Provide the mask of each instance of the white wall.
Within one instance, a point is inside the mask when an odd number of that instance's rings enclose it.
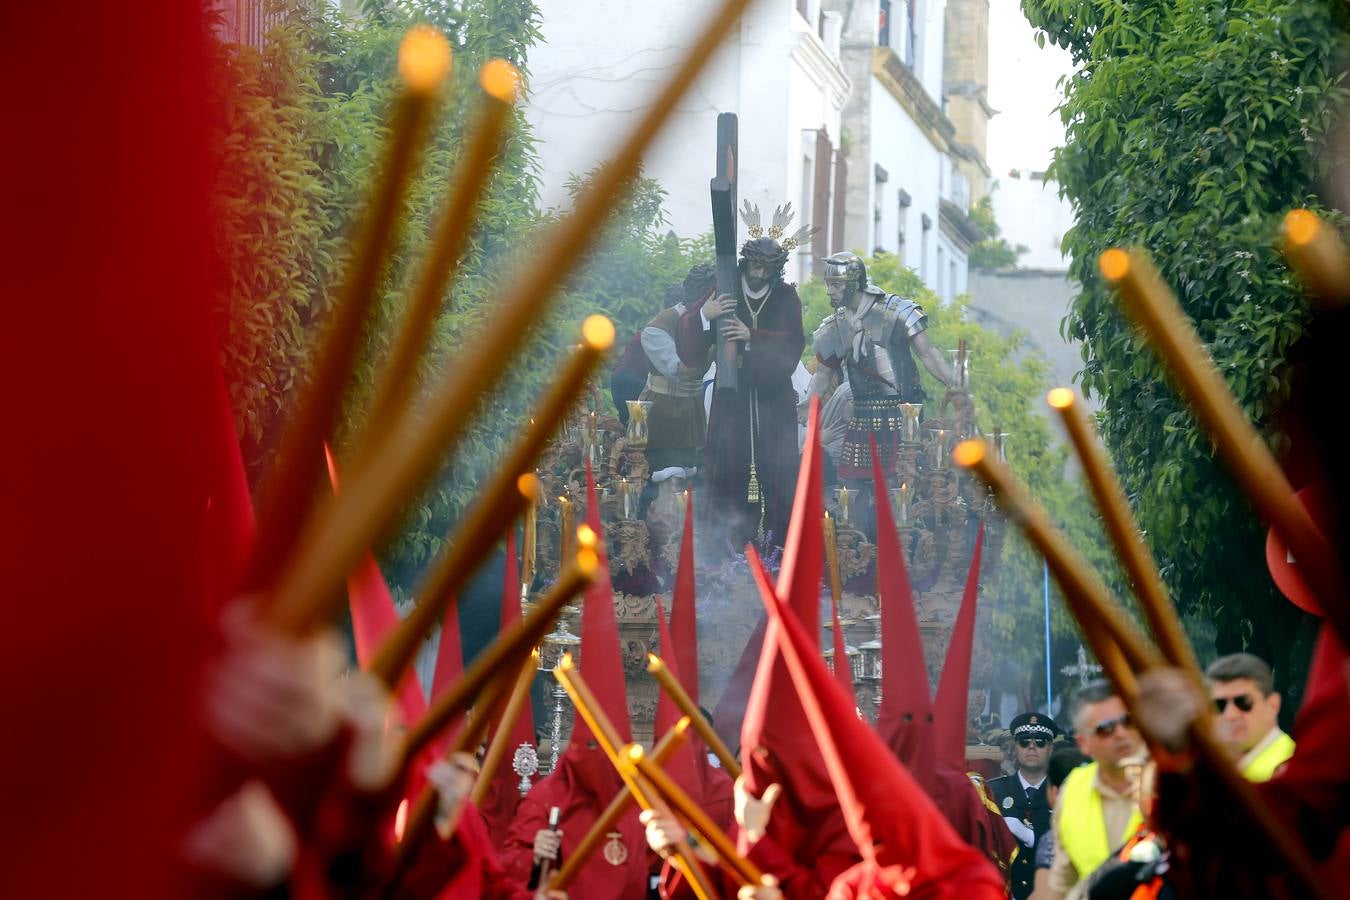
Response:
[[[897,227],[901,213],[898,203],[898,191],[902,189],[910,195],[911,205],[904,210],[906,241],[903,257],[904,264],[920,273],[930,286],[936,287],[936,261],[939,232],[938,210],[942,156],[885,87],[874,80],[870,89],[871,121],[871,155],[868,165],[868,177],[875,193],[874,166],[880,163],[890,177],[881,187],[881,219],[870,230],[869,252],[878,247],[894,254],[898,250]],[[922,218],[925,213],[931,222],[925,256],[923,252]],[[874,192],[871,199],[873,209],[877,199]]]
[[[717,113],[732,112],[739,114],[740,197],[768,211],[788,200],[801,206],[801,131],[825,126],[837,146],[843,97],[821,85],[797,47],[803,41],[820,42],[790,0],[764,0],[751,5],[737,33],[733,33],[680,104],[644,160],[644,174],[659,181],[668,193],[666,207],[673,229],[682,236],[695,236],[711,230],[708,183],[713,173]],[[566,177],[585,172],[609,155],[688,51],[696,28],[711,14],[714,0],[690,0],[676,5],[639,0],[540,0],[542,40],[530,56],[531,83],[524,110],[539,143],[541,202],[554,206],[566,203]]]
[[[1024,171],[1019,178],[1006,174],[1000,176],[991,195],[996,220],[1004,237],[1010,245],[1025,244],[1030,250],[1018,259],[1019,268],[1067,271],[1069,260],[1060,249],[1064,235],[1076,222],[1070,203],[1058,197],[1058,184]]]

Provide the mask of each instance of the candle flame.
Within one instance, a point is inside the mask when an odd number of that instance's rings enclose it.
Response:
[[[625,753],[628,759],[635,763],[643,761],[645,756],[645,752],[641,746],[635,744],[631,744],[626,748]]]
[[[1075,402],[1074,392],[1070,389],[1066,387],[1058,387],[1049,391],[1046,396],[1046,400],[1050,406],[1058,410],[1065,410],[1070,408]]]
[[[1123,279],[1129,272],[1131,268],[1131,261],[1128,253],[1120,248],[1110,248],[1101,254],[1099,258],[1099,267],[1103,275],[1109,280],[1114,282]]]
[[[438,89],[451,69],[452,57],[449,43],[440,31],[428,25],[416,25],[403,36],[398,53],[398,72],[410,89],[419,93],[429,93]]]
[[[1284,234],[1291,243],[1298,245],[1306,245],[1312,243],[1322,228],[1322,222],[1317,215],[1306,209],[1293,209],[1286,215],[1283,225]]]
[[[515,67],[507,61],[493,58],[489,60],[481,69],[479,75],[480,86],[490,96],[504,103],[513,103],[519,98],[521,85],[519,73]]]
[[[980,463],[986,455],[987,447],[983,440],[973,439],[964,441],[957,445],[952,455],[953,460],[961,467],[968,468]]]

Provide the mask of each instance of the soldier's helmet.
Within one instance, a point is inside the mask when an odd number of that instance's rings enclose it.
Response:
[[[842,281],[853,290],[863,290],[868,285],[868,278],[866,268],[861,258],[851,251],[839,251],[825,259],[823,277],[826,282],[837,281]]]

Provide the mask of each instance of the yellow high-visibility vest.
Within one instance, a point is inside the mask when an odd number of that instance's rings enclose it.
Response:
[[[1275,740],[1244,767],[1241,774],[1249,781],[1256,782],[1268,781],[1274,774],[1277,768],[1290,758],[1295,752],[1295,742],[1288,734],[1281,732],[1279,737]]]
[[[1099,765],[1095,762],[1079,767],[1071,772],[1061,786],[1060,807],[1057,829],[1059,840],[1077,872],[1079,879],[1084,879],[1110,857],[1112,848],[1112,836],[1107,835],[1101,795],[1094,785]],[[1137,807],[1132,812],[1124,834],[1113,838],[1118,844],[1136,830],[1143,820]]]

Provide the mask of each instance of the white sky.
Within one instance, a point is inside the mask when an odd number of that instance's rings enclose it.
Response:
[[[1034,40],[1034,30],[1021,11],[1018,0],[990,0],[989,103],[1000,113],[991,119],[988,129],[988,161],[996,179],[1004,179],[1010,169],[1044,170],[1051,161],[1051,150],[1063,143],[1063,129],[1055,109],[1062,98],[1062,89],[1057,86],[1058,79],[1073,70],[1068,52],[1049,43],[1041,50]]]

